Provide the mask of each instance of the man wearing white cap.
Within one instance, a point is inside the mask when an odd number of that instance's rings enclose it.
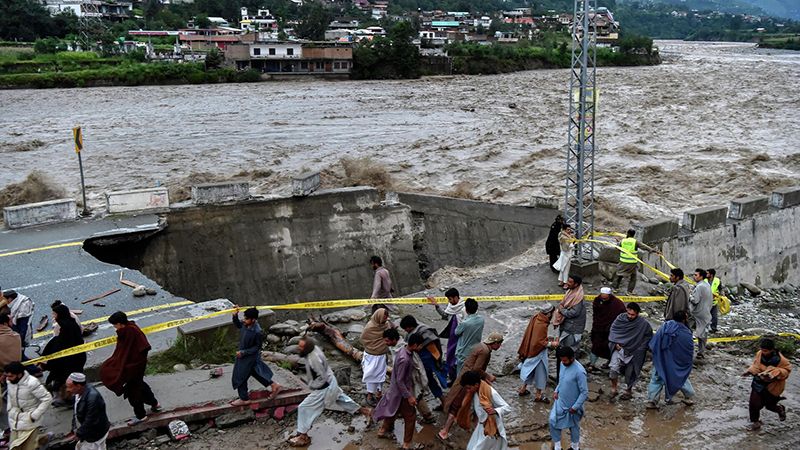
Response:
[[[72,422],[72,433],[67,437],[76,441],[75,450],[105,450],[107,438],[110,426],[106,411],[106,407],[103,397],[93,386],[86,383],[86,376],[82,373],[72,373],[68,377],[66,385],[68,394],[76,396]]]
[[[592,317],[590,362],[588,366],[588,370],[595,373],[601,371],[597,366],[598,359],[602,358],[610,361],[611,357],[611,352],[608,339],[612,323],[621,314],[626,312],[626,308],[623,302],[613,294],[611,287],[602,287],[599,295],[594,300],[592,305],[593,315]],[[605,363],[604,368],[609,366]]]

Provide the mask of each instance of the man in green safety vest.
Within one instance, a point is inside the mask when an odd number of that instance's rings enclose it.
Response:
[[[713,297],[713,302],[711,312],[712,318],[710,324],[710,333],[717,333],[718,315],[718,301],[717,297],[719,294],[719,290],[721,282],[719,278],[716,277],[716,270],[712,268],[707,270],[707,280],[710,284]]]
[[[617,269],[616,278],[613,285],[614,290],[618,289],[621,282],[624,277],[629,277],[627,295],[633,295],[636,285],[637,279],[638,259],[638,249],[641,248],[649,252],[654,252],[660,255],[661,253],[645,244],[639,242],[634,238],[635,234],[635,230],[629,229],[626,234],[626,238],[622,239],[620,243],[620,247],[625,250],[620,252],[619,263]]]

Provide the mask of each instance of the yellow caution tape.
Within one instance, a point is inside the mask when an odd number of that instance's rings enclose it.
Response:
[[[187,300],[185,301],[176,302],[144,308],[128,312],[125,312],[126,316],[130,317],[161,310],[194,304],[192,301]],[[101,323],[107,321],[110,316],[109,316],[81,321],[80,324]],[[33,338],[36,339],[51,335],[53,334],[53,330],[49,330],[33,334]]]
[[[1,253],[0,257],[5,257],[36,252],[55,249],[68,247],[79,246],[83,246],[83,241],[74,241],[76,242],[71,242],[52,245],[29,249],[13,251],[5,253]]]

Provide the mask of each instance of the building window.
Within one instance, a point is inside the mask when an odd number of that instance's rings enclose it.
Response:
[[[324,63],[320,61],[319,61],[315,63],[315,66],[316,70],[323,70],[324,68]]]
[[[293,51],[295,49],[291,48],[287,48],[286,50],[286,54],[290,56],[294,54]]]
[[[301,66],[300,66],[302,70],[308,70],[308,63],[306,62],[301,62]]]
[[[340,63],[338,62],[334,62],[333,67],[335,69],[340,69]]]
[[[276,55],[276,52],[275,48],[269,48],[269,55]]]
[[[260,55],[261,53],[261,49],[259,48],[253,48],[253,55],[256,56]]]

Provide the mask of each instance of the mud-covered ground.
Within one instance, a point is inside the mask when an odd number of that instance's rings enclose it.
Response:
[[[561,197],[563,189],[568,75],[568,70],[540,70],[492,76],[433,77],[418,80],[330,82],[317,81],[191,86],[164,86],[2,91],[0,115],[0,187],[20,181],[37,168],[76,196],[80,177],[69,130],[76,124],[84,126],[84,160],[90,205],[101,205],[103,191],[160,185],[180,186],[234,177],[251,179],[255,193],[286,194],[291,175],[308,168],[342,172],[339,159],[367,157],[385,166],[397,188],[439,192],[459,191],[482,199],[513,203],[527,202],[532,195]],[[755,49],[752,44],[659,42],[665,63],[657,67],[599,68],[597,81],[601,91],[598,120],[597,196],[604,223],[679,213],[690,205],[724,204],[737,195],[764,193],[778,186],[795,183],[800,169],[800,157],[791,132],[800,122],[800,92],[797,75],[800,70],[800,52]]]
[[[762,416],[765,426],[758,434],[744,430],[748,422],[747,405],[751,379],[738,376],[750,365],[755,351],[751,342],[714,345],[706,360],[696,364],[690,378],[697,392],[696,405],[689,407],[680,404],[662,407],[656,411],[644,408],[646,385],[652,366],[648,360],[632,401],[611,401],[609,397],[610,384],[605,375],[590,374],[590,395],[582,428],[582,448],[597,449],[677,448],[730,449],[775,449],[792,448],[797,443],[800,424],[800,377],[796,372],[790,377],[785,394],[788,417],[782,424],[772,412],[764,411]],[[537,305],[533,303],[481,303],[481,312],[487,319],[484,334],[494,330],[502,331],[507,339],[502,348],[493,355],[489,370],[499,376],[495,386],[514,409],[506,424],[512,446],[521,449],[548,449],[550,444],[546,424],[550,406],[534,403],[531,397],[519,397],[516,392],[520,381],[514,370],[516,351],[528,320]],[[435,279],[437,286],[427,292],[433,294],[448,286],[457,286],[464,296],[502,294],[509,292],[558,292],[555,277],[545,265],[518,267],[523,262],[518,258],[502,264],[473,269],[441,271]],[[731,314],[721,318],[719,337],[748,332],[800,332],[796,293],[776,292],[754,298],[747,296],[738,298]],[[286,445],[282,442],[293,430],[295,419],[294,414],[281,422],[259,422],[221,432],[211,429],[194,437],[180,448],[212,450],[223,444],[227,447],[281,449]],[[392,449],[397,444],[377,439],[375,428],[365,430],[365,420],[334,412],[325,412],[312,430],[312,449]],[[426,444],[429,449],[465,448],[470,434],[455,427],[449,444],[441,443],[435,435],[445,419],[441,414],[436,425],[418,425],[414,440]],[[364,394],[360,379],[360,369],[328,345],[325,350],[334,367],[352,366],[351,385],[345,388],[356,401],[363,401]],[[420,320],[440,329],[445,325],[430,305],[420,306],[402,306],[396,317],[412,313]],[[643,308],[654,327],[658,326],[663,313],[663,303],[647,303]],[[586,292],[596,293],[601,285],[600,279],[586,282]],[[636,292],[643,295],[654,286],[640,282]],[[800,353],[787,354],[797,366]],[[554,358],[551,357],[551,376],[554,372]],[[546,394],[552,395],[552,381]],[[339,327],[345,331],[350,325],[344,324]],[[399,421],[396,430],[403,429]]]

